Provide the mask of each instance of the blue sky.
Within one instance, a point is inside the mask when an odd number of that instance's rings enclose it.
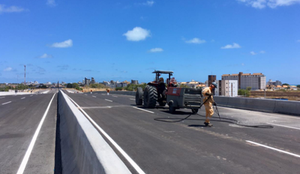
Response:
[[[94,77],[96,81],[120,80],[119,81],[135,79],[141,82],[147,82],[153,80],[152,70],[173,70],[175,78],[179,81],[188,81],[195,80],[203,82],[207,80],[207,76],[211,74],[217,75],[217,79],[220,79],[222,74],[232,74],[240,72],[249,73],[264,73],[268,79],[277,80],[292,84],[300,84],[300,0],[178,0],[174,1],[166,0],[91,0],[87,1],[45,0],[34,1],[30,0],[1,0],[0,8],[0,82],[23,82],[24,65],[27,65],[27,81],[52,82],[62,81],[69,82],[79,82],[85,77]]]

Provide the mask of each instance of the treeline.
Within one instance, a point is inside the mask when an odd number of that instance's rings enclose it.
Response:
[[[239,89],[238,91],[238,95],[240,95],[248,97],[250,96],[250,92],[252,88],[250,87],[245,88],[247,89]]]
[[[4,91],[15,90],[23,90],[31,88],[35,88],[32,86],[30,86],[22,84],[18,84],[18,85],[14,87],[12,86],[6,86],[8,85],[2,86],[0,87],[0,91]]]
[[[65,87],[70,88],[74,88],[78,90],[82,90],[82,89],[81,85],[80,87],[78,83],[69,83],[65,85],[67,86]],[[106,88],[108,87],[103,84],[91,84],[87,87],[94,88]]]

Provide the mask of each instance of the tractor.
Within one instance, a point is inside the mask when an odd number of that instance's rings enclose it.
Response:
[[[140,87],[137,88],[136,95],[136,105],[142,105],[146,108],[155,108],[157,103],[162,107],[168,104],[170,113],[174,113],[176,109],[187,108],[191,109],[193,114],[196,114],[201,105],[202,97],[201,89],[187,88],[181,88],[176,86],[178,85],[171,80],[173,73],[172,71],[164,71],[156,70],[152,73],[156,73],[155,80],[147,84],[144,90]],[[160,80],[160,76],[163,74],[168,74],[168,78],[166,83]]]

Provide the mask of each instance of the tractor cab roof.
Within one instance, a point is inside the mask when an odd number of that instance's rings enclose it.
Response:
[[[168,74],[173,74],[173,71],[166,71],[156,70],[152,73]]]

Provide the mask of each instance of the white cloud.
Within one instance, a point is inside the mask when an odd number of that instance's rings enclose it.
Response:
[[[223,47],[220,48],[222,49],[228,49],[241,48],[241,46],[239,44],[235,43],[231,44],[233,45],[229,45],[229,44]]]
[[[11,71],[13,69],[10,67],[8,67],[3,70],[4,71]]]
[[[152,7],[155,2],[153,1],[147,1],[143,3],[135,3],[135,5],[142,6],[147,6]]]
[[[251,55],[255,55],[257,54],[253,51],[251,51],[250,53]]]
[[[47,5],[51,7],[53,7],[57,5],[55,1],[56,0],[47,0]]]
[[[295,4],[300,3],[300,0],[236,0],[243,3],[247,3],[246,4],[251,6],[255,8],[262,9],[266,7],[267,6],[271,8],[275,8],[279,6],[289,6]]]
[[[300,40],[297,40],[297,42],[300,42]]]
[[[61,42],[57,43],[54,43],[50,46],[52,47],[59,48],[63,48],[72,47],[73,43],[71,39]]]
[[[148,51],[153,53],[156,52],[162,52],[164,50],[161,48],[152,48],[154,49],[151,49]]]
[[[154,2],[155,1],[148,1],[145,3],[143,3],[143,5],[150,6],[150,7],[153,6]]]
[[[0,13],[14,13],[26,11],[30,11],[27,9],[23,9],[25,8],[14,6],[7,7],[4,5],[0,4]]]
[[[187,43],[200,44],[207,42],[204,40],[202,40],[198,38],[194,38],[185,42]]]
[[[144,40],[148,37],[150,37],[150,31],[142,28],[140,27],[137,27],[133,28],[133,30],[130,30],[123,34],[125,37],[126,35],[127,40],[132,41],[139,41]]]
[[[42,55],[37,58],[52,58],[53,56],[45,53],[45,54]]]
[[[266,52],[262,50],[262,51],[259,52],[262,54],[264,54]]]

